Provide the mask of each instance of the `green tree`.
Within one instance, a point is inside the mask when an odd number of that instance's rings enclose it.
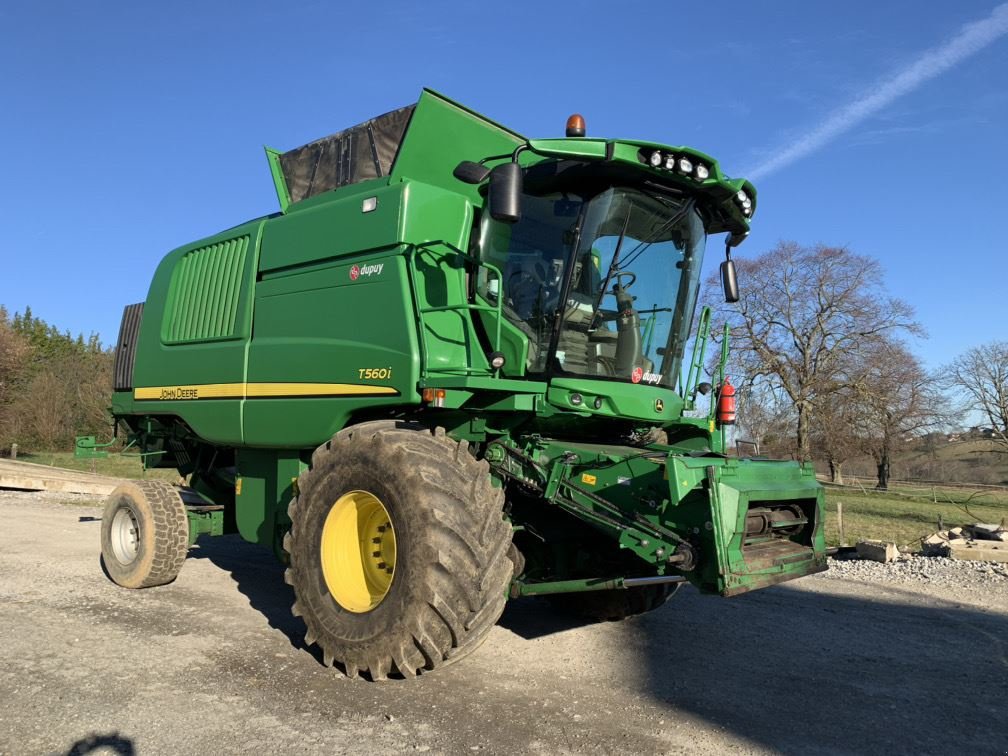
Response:
[[[29,307],[11,317],[0,307],[0,444],[6,447],[13,441],[27,449],[64,449],[72,446],[74,436],[88,434],[102,435],[107,432],[109,424],[107,411],[111,398],[112,351],[103,348],[97,334],[73,336],[68,330],[63,332],[34,315]]]

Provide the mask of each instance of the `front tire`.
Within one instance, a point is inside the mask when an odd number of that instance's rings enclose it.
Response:
[[[298,478],[298,492],[288,509],[293,526],[283,542],[291,560],[285,578],[295,591],[294,613],[307,624],[306,643],[320,646],[325,665],[340,664],[350,678],[365,669],[372,679],[384,679],[391,671],[408,677],[455,660],[476,649],[502,613],[514,566],[508,557],[512,529],[503,517],[503,492],[492,485],[487,463],[473,458],[466,443],[453,441],[439,428],[434,432],[380,421],[346,429],[313,453],[312,467]]]
[[[102,561],[109,576],[115,583],[128,588],[144,588],[170,583],[177,577],[188,552],[189,527],[185,507],[178,490],[164,481],[147,480],[123,482],[110,494],[102,517],[101,536]]]

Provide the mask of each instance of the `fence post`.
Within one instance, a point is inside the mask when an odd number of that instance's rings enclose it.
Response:
[[[837,519],[839,535],[840,546],[847,546],[844,531],[843,514],[843,505],[841,501],[837,501]]]
[[[10,457],[13,461],[17,458],[18,448],[18,444],[13,442],[11,446]]]

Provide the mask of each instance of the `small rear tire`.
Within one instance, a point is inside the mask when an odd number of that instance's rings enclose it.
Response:
[[[178,489],[164,481],[147,480],[123,482],[109,495],[102,518],[101,535],[102,562],[109,577],[118,585],[128,588],[146,588],[170,583],[177,577],[188,552],[189,527],[185,507]]]

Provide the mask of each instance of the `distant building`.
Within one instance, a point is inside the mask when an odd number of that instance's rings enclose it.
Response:
[[[995,437],[995,432],[993,428],[980,426],[973,426],[966,432],[965,437],[972,439],[990,439]]]

